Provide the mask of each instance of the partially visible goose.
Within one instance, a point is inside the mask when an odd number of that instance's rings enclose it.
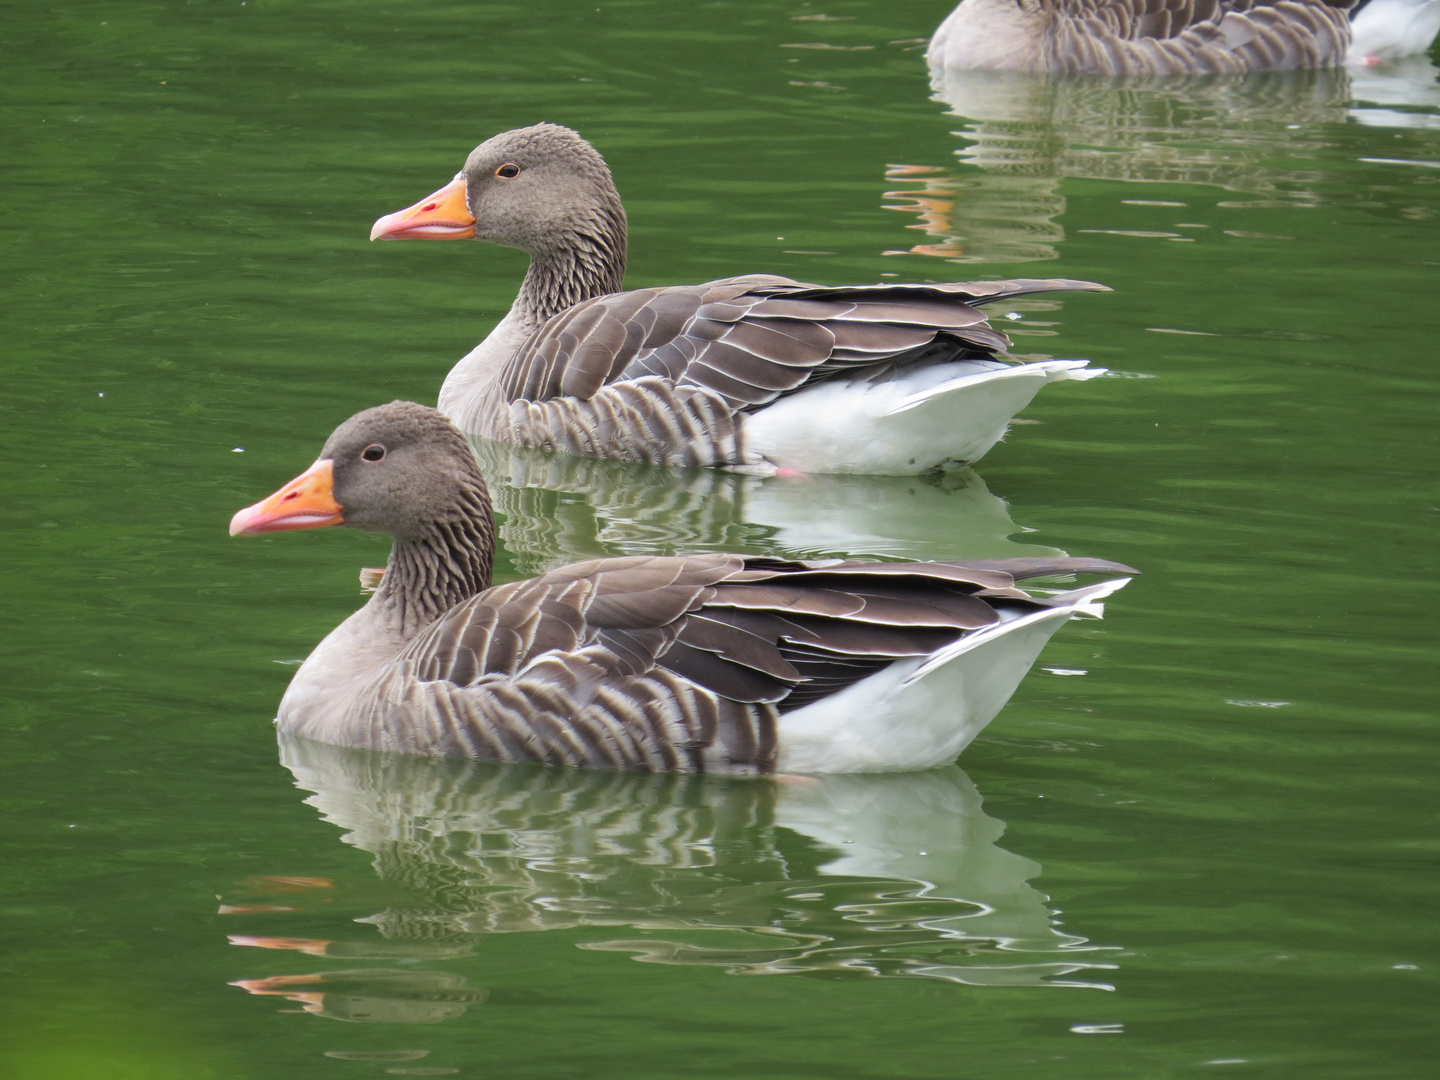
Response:
[[[453,182],[411,207],[377,220],[371,239],[479,239],[525,250],[532,260],[517,299],[494,331],[450,372],[439,395],[439,408],[464,430],[482,437],[585,456],[662,464],[745,467],[763,473],[777,470],[902,474],[976,461],[1001,438],[1010,419],[1048,382],[1100,374],[1076,359],[1014,365],[994,358],[1009,345],[974,306],[1042,292],[1105,289],[1093,283],[1060,279],[823,288],[765,274],[621,293],[627,242],[627,221],[606,163],[592,145],[571,129],[544,123],[498,135],[474,149]]]
[[[278,709],[281,731],[346,746],[424,754],[642,770],[847,772],[919,770],[951,761],[1004,705],[1050,635],[1073,614],[1099,615],[1099,600],[1127,583],[1122,578],[1040,599],[1014,588],[1015,579],[1060,573],[1135,573],[1119,564],[1087,559],[1021,559],[971,563],[806,563],[720,554],[680,557],[639,556],[580,562],[529,580],[489,588],[494,528],[486,486],[462,435],[434,409],[396,401],[358,414],[335,430],[314,465],[269,498],[235,514],[230,533],[246,535],[340,524],[389,534],[395,541],[382,583],[369,602],[328,636],[298,670]]]
[[[964,69],[1119,75],[1161,75],[1220,73],[1329,67],[1349,62],[1375,62],[1426,51],[1440,29],[1440,0],[962,0],[932,37],[927,53],[931,66]]]

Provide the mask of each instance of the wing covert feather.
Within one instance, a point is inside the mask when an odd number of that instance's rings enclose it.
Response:
[[[950,354],[938,359],[991,355],[1008,349],[1008,342],[973,305],[1044,292],[1104,289],[1093,283],[1060,278],[925,285],[816,286],[771,276],[751,276],[688,286],[641,289],[593,298],[567,309],[535,332],[507,363],[497,382],[497,392],[506,403],[549,401],[558,398],[590,399],[612,384],[652,376],[716,393],[735,411],[762,405],[837,370],[890,359],[941,339],[951,344]]]
[[[899,659],[927,656],[999,618],[995,605],[1045,606],[1012,586],[1016,578],[1070,572],[1132,572],[1118,563],[1070,558],[997,560],[974,563],[855,563],[836,560],[809,563],[719,554],[692,557],[632,557],[575,563],[535,579],[492,588],[435,620],[367,689],[370,710],[404,709],[409,733],[399,745],[386,742],[384,723],[373,723],[376,747],[560,765],[619,768],[766,771],[774,766],[777,716],[842,690]]]

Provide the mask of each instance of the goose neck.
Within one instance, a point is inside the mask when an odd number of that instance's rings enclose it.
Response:
[[[622,290],[626,262],[627,232],[625,215],[617,199],[599,206],[590,214],[541,247],[531,251],[531,262],[515,305],[530,328],[536,328],[555,315],[582,301]]]
[[[370,602],[371,607],[403,640],[409,640],[449,609],[490,587],[494,547],[494,523],[488,494],[482,486],[467,492],[464,503],[441,519],[426,523],[409,535],[395,538],[381,585]]]

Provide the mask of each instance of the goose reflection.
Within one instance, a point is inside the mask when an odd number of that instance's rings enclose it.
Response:
[[[374,969],[335,970],[323,973],[240,980],[231,983],[259,996],[275,995],[300,1005],[305,1013],[356,1023],[437,1023],[462,1015],[469,1005],[486,1001],[487,991],[468,988],[463,977],[445,973],[382,968]]]
[[[973,470],[907,477],[849,475],[755,476],[715,469],[671,469],[553,454],[479,440],[474,445],[501,519],[500,537],[521,575],[536,575],[575,560],[614,556],[730,551],[792,558],[865,557],[919,559],[988,558],[1061,555],[1060,549],[1010,540],[1024,529],[1012,522],[1007,504],[991,493]]]
[[[1067,208],[1060,181],[1072,178],[1214,186],[1251,197],[1245,205],[1320,205],[1328,173],[1295,163],[1353,137],[1354,126],[1440,127],[1440,71],[1424,56],[1379,67],[1280,72],[1148,80],[931,69],[934,97],[967,122],[957,133],[972,142],[958,152],[960,170],[917,164],[891,165],[886,178],[904,186],[886,193],[887,207],[916,214],[926,239],[908,251],[958,262],[1016,262],[1055,259],[1066,232],[1057,220]]]
[[[591,929],[583,949],[624,953],[639,961],[717,967],[734,974],[929,978],[981,986],[1051,985],[1109,989],[1099,947],[1060,929],[1045,897],[1030,885],[1040,865],[997,846],[1005,825],[984,813],[977,789],[957,766],[912,775],[852,775],[754,780],[684,774],[641,774],[555,769],[383,754],[282,737],[281,758],[324,819],[344,831],[343,841],[371,853],[380,878],[409,898],[363,920],[380,935],[347,943],[235,937],[235,943],[301,949],[330,958],[377,957],[414,961],[460,960],[484,935]],[[444,1020],[484,997],[457,975],[405,968],[277,976],[236,983],[253,993],[280,994],[318,1015],[354,1020]]]

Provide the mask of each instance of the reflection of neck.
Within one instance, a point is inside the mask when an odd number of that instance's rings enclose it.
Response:
[[[493,559],[494,525],[488,493],[482,483],[467,487],[462,501],[446,519],[427,524],[416,536],[395,539],[382,583],[367,607],[402,639],[407,641],[448,609],[489,588]]]

